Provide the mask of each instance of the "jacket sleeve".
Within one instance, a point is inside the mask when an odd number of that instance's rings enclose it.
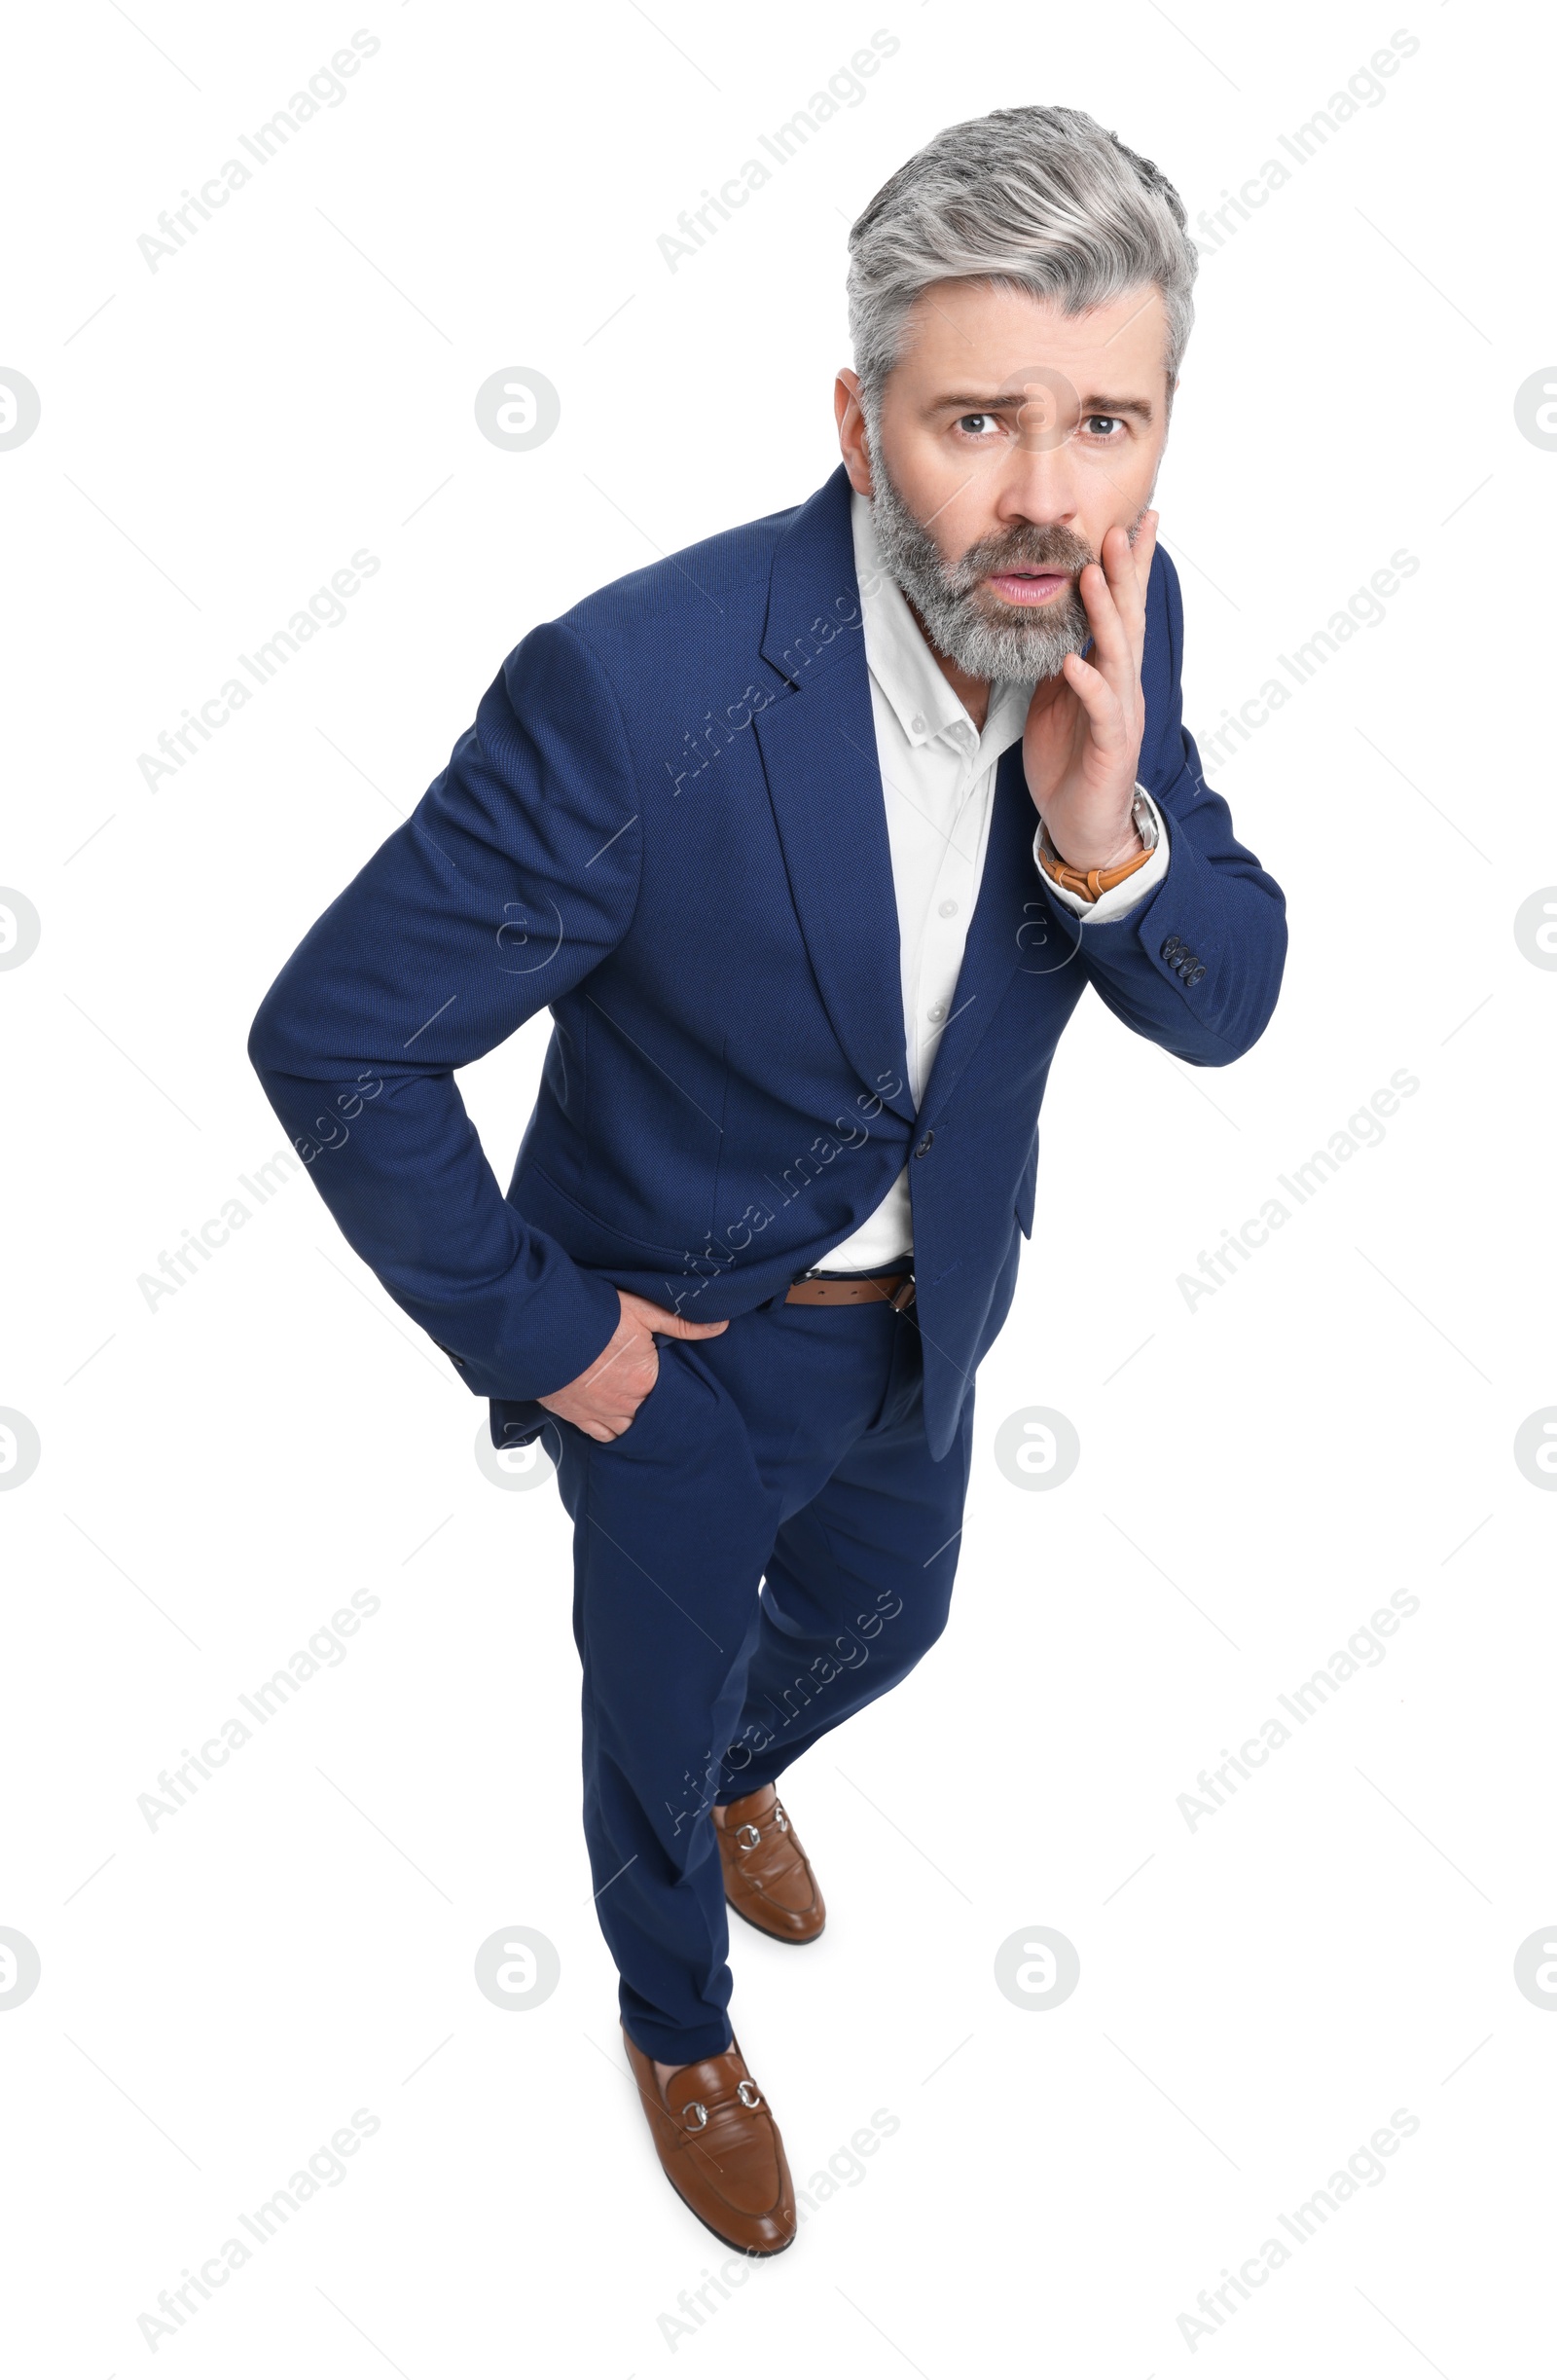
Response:
[[[247,1046],[268,1096],[344,1236],[399,1305],[457,1360],[465,1383],[480,1396],[527,1399],[552,1393],[583,1372],[613,1336],[621,1312],[615,1288],[579,1268],[557,1241],[529,1227],[499,1189],[454,1080],[454,1069],[477,1059],[587,976],[626,934],[637,897],[640,844],[627,737],[613,690],[589,648],[564,625],[537,627],[509,657],[449,761],[416,809],[311,928],[263,999]]]
[[[1158,672],[1148,671],[1148,721],[1139,779],[1167,817],[1171,859],[1165,875],[1150,897],[1115,922],[1093,926],[1057,901],[1052,905],[1060,933],[1077,945],[1080,964],[1106,1007],[1128,1026],[1190,1064],[1215,1066],[1232,1062],[1255,1044],[1274,1011],[1285,957],[1285,901],[1280,887],[1233,833],[1229,806],[1205,785],[1195,742],[1181,722],[1182,610],[1177,573],[1170,557],[1159,547],[1148,596],[1147,637],[1166,657],[1166,690],[1155,707],[1149,696]]]

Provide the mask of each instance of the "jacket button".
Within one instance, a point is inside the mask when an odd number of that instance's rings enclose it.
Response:
[[[1162,946],[1160,956],[1165,963],[1171,963],[1176,955],[1183,946],[1179,937],[1176,935],[1168,938]]]
[[[1203,977],[1206,971],[1204,963],[1197,963],[1185,978],[1186,984],[1193,986]]]
[[[933,1144],[934,1134],[933,1129],[926,1133],[914,1152],[915,1158],[920,1158],[927,1153]]]

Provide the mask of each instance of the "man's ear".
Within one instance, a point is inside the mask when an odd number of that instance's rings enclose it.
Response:
[[[859,400],[859,382],[857,373],[844,367],[838,373],[835,384],[835,414],[841,451],[851,487],[858,493],[868,497],[873,494],[868,439],[863,413]]]

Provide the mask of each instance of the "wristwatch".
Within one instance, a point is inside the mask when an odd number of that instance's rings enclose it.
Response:
[[[1046,823],[1041,826],[1038,858],[1044,872],[1066,889],[1093,902],[1145,864],[1158,844],[1159,827],[1145,791],[1137,782],[1131,821],[1142,843],[1142,850],[1119,865],[1081,872],[1061,860],[1050,839]]]

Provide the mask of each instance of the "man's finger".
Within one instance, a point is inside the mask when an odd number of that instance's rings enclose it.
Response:
[[[1105,679],[1117,702],[1129,709],[1140,673],[1132,639],[1104,568],[1094,579],[1089,568],[1082,573],[1081,592],[1092,633],[1093,647],[1090,665]]]
[[[702,1339],[720,1334],[728,1328],[728,1320],[706,1323],[693,1322],[661,1308],[650,1308],[659,1317],[647,1326],[663,1335],[684,1339]]]
[[[1143,517],[1134,546],[1130,549],[1129,564],[1133,577],[1132,622],[1139,649],[1143,642],[1147,589],[1156,544],[1159,516],[1154,510],[1148,510]]]
[[[1104,677],[1096,669],[1073,653],[1067,655],[1063,666],[1066,678],[1086,711],[1095,743],[1103,751],[1113,751],[1125,741],[1125,721],[1120,704]]]
[[[1155,551],[1160,516],[1155,509],[1148,509],[1143,517],[1132,551],[1141,598],[1144,602],[1151,566]]]
[[[1123,621],[1139,644],[1143,634],[1146,584],[1154,543],[1155,514],[1144,514],[1133,546],[1127,530],[1116,526],[1105,532],[1100,549],[1100,560]]]
[[[1139,574],[1135,548],[1130,544],[1128,532],[1121,529],[1110,529],[1103,540],[1101,556],[1109,590],[1128,637],[1138,648],[1143,633],[1144,613],[1144,584]]]

